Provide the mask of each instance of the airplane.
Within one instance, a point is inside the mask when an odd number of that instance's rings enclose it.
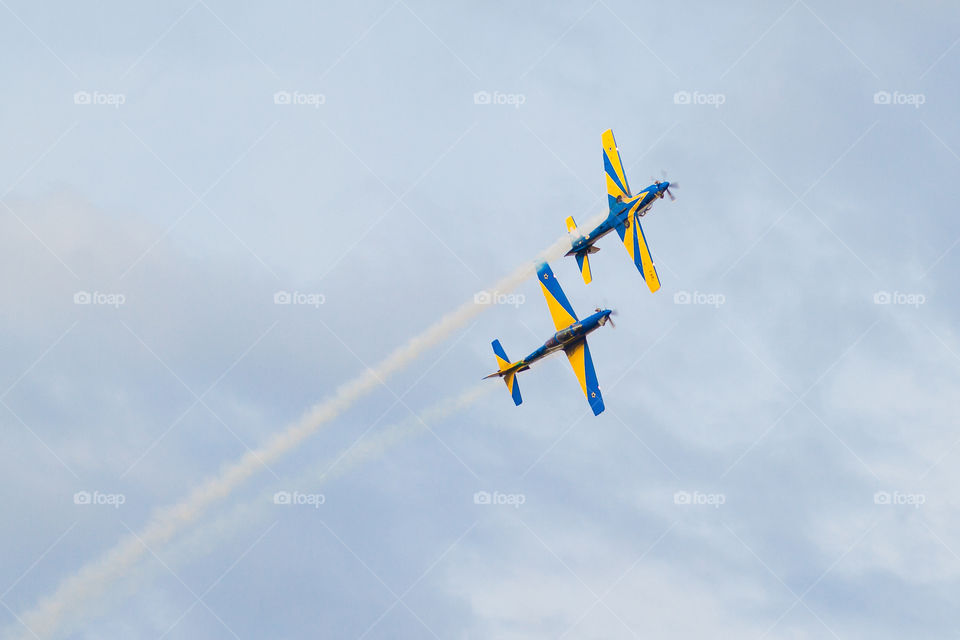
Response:
[[[566,219],[567,230],[572,236],[572,247],[566,256],[575,256],[585,284],[589,284],[593,280],[588,256],[600,250],[594,245],[598,240],[615,229],[619,235],[627,251],[645,280],[651,292],[656,292],[661,286],[639,219],[647,213],[655,201],[668,195],[672,201],[676,199],[670,191],[671,182],[658,180],[634,196],[629,188],[612,130],[607,129],[602,135],[602,140],[609,209],[609,215],[602,223],[585,235],[579,233],[572,215]]]
[[[594,415],[598,415],[605,410],[586,336],[609,321],[614,326],[611,317],[613,310],[597,308],[595,313],[581,321],[577,317],[548,264],[544,262],[537,267],[537,276],[557,332],[540,347],[521,360],[511,363],[498,339],[493,340],[492,346],[499,370],[483,378],[499,377],[503,378],[515,404],[520,405],[522,401],[516,374],[529,368],[535,362],[561,349],[565,352]]]

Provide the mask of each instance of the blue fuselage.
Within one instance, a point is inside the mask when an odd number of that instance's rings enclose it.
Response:
[[[608,309],[604,309],[557,332],[540,347],[524,358],[522,371],[534,362],[562,349],[568,345],[577,343],[588,335],[607,322],[612,311]]]
[[[633,216],[644,215],[650,208],[656,199],[662,198],[669,183],[662,182],[649,186],[635,197],[618,202],[611,200],[610,205],[610,212],[607,218],[589,233],[574,240],[571,249],[566,255],[573,255],[590,248],[595,242],[615,229]],[[591,253],[597,250],[592,248]]]

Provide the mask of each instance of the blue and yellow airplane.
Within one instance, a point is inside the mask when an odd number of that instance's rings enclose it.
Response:
[[[585,235],[578,232],[573,217],[566,218],[567,231],[573,236],[572,249],[566,254],[575,256],[585,283],[589,284],[592,280],[589,255],[600,250],[595,246],[595,242],[615,229],[619,235],[627,251],[645,280],[651,292],[656,292],[661,286],[639,219],[646,214],[657,199],[662,199],[665,193],[674,201],[674,197],[670,190],[671,183],[656,181],[637,195],[633,195],[629,188],[612,130],[607,130],[602,135],[603,151],[609,209],[609,215],[602,223]]]
[[[594,414],[598,415],[605,410],[586,336],[609,321],[613,327],[610,309],[599,309],[581,322],[577,317],[548,264],[542,262],[537,268],[537,275],[557,332],[540,347],[521,360],[511,363],[499,341],[494,339],[492,347],[500,369],[484,378],[502,377],[516,405],[520,405],[522,401],[516,374],[529,368],[535,362],[561,349],[565,352]]]

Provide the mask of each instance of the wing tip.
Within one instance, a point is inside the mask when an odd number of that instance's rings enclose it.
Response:
[[[544,261],[540,261],[537,265],[536,270],[537,276],[538,274],[538,279],[543,280],[552,279],[554,276],[551,268],[548,262]]]

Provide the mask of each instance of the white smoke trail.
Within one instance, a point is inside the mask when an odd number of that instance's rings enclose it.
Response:
[[[316,491],[328,483],[347,474],[372,460],[380,458],[405,441],[419,435],[473,405],[485,395],[505,391],[502,385],[485,381],[453,398],[446,399],[401,422],[384,428],[368,436],[363,436],[325,465],[311,464],[294,479],[282,482],[282,487],[272,483],[249,499],[232,507],[182,536],[165,550],[163,564],[143,563],[123,577],[124,585],[119,589],[112,589],[105,599],[113,609],[121,608],[125,600],[147,585],[158,570],[165,572],[171,567],[188,565],[220,548],[240,531],[275,515],[278,508],[273,502],[274,492],[280,488]],[[106,614],[106,605],[85,610],[83,619]],[[71,626],[82,623],[82,620],[70,620]]]
[[[64,618],[80,609],[84,603],[99,596],[110,583],[123,576],[148,551],[165,543],[200,516],[213,504],[225,498],[246,480],[300,444],[322,426],[349,408],[362,397],[376,388],[388,377],[411,363],[427,349],[443,341],[455,330],[487,308],[471,299],[393,352],[377,365],[340,387],[332,397],[312,407],[303,417],[255,451],[249,451],[237,461],[225,467],[218,475],[203,482],[177,504],[157,510],[143,529],[137,534],[123,537],[116,546],[97,560],[87,564],[73,575],[63,579],[53,594],[40,600],[34,608],[17,617],[27,632],[25,637],[50,638],[56,634]],[[511,291],[533,273],[534,263],[527,263],[495,284],[490,293]],[[539,259],[549,260],[562,256],[569,246],[569,237],[563,236],[541,253]],[[599,222],[600,217],[589,225]]]
[[[382,429],[373,435],[363,437],[350,446],[327,465],[312,465],[296,479],[282,482],[285,487],[312,491],[354,470],[360,465],[383,456],[397,445],[432,428],[439,423],[470,407],[487,394],[505,391],[502,384],[489,384],[481,383],[455,397],[444,400],[406,420]],[[272,500],[274,487],[270,487],[245,503],[237,505],[230,510],[184,536],[176,551],[169,556],[182,563],[194,557],[205,555],[221,545],[224,539],[243,526],[247,526],[268,514],[275,505]]]

